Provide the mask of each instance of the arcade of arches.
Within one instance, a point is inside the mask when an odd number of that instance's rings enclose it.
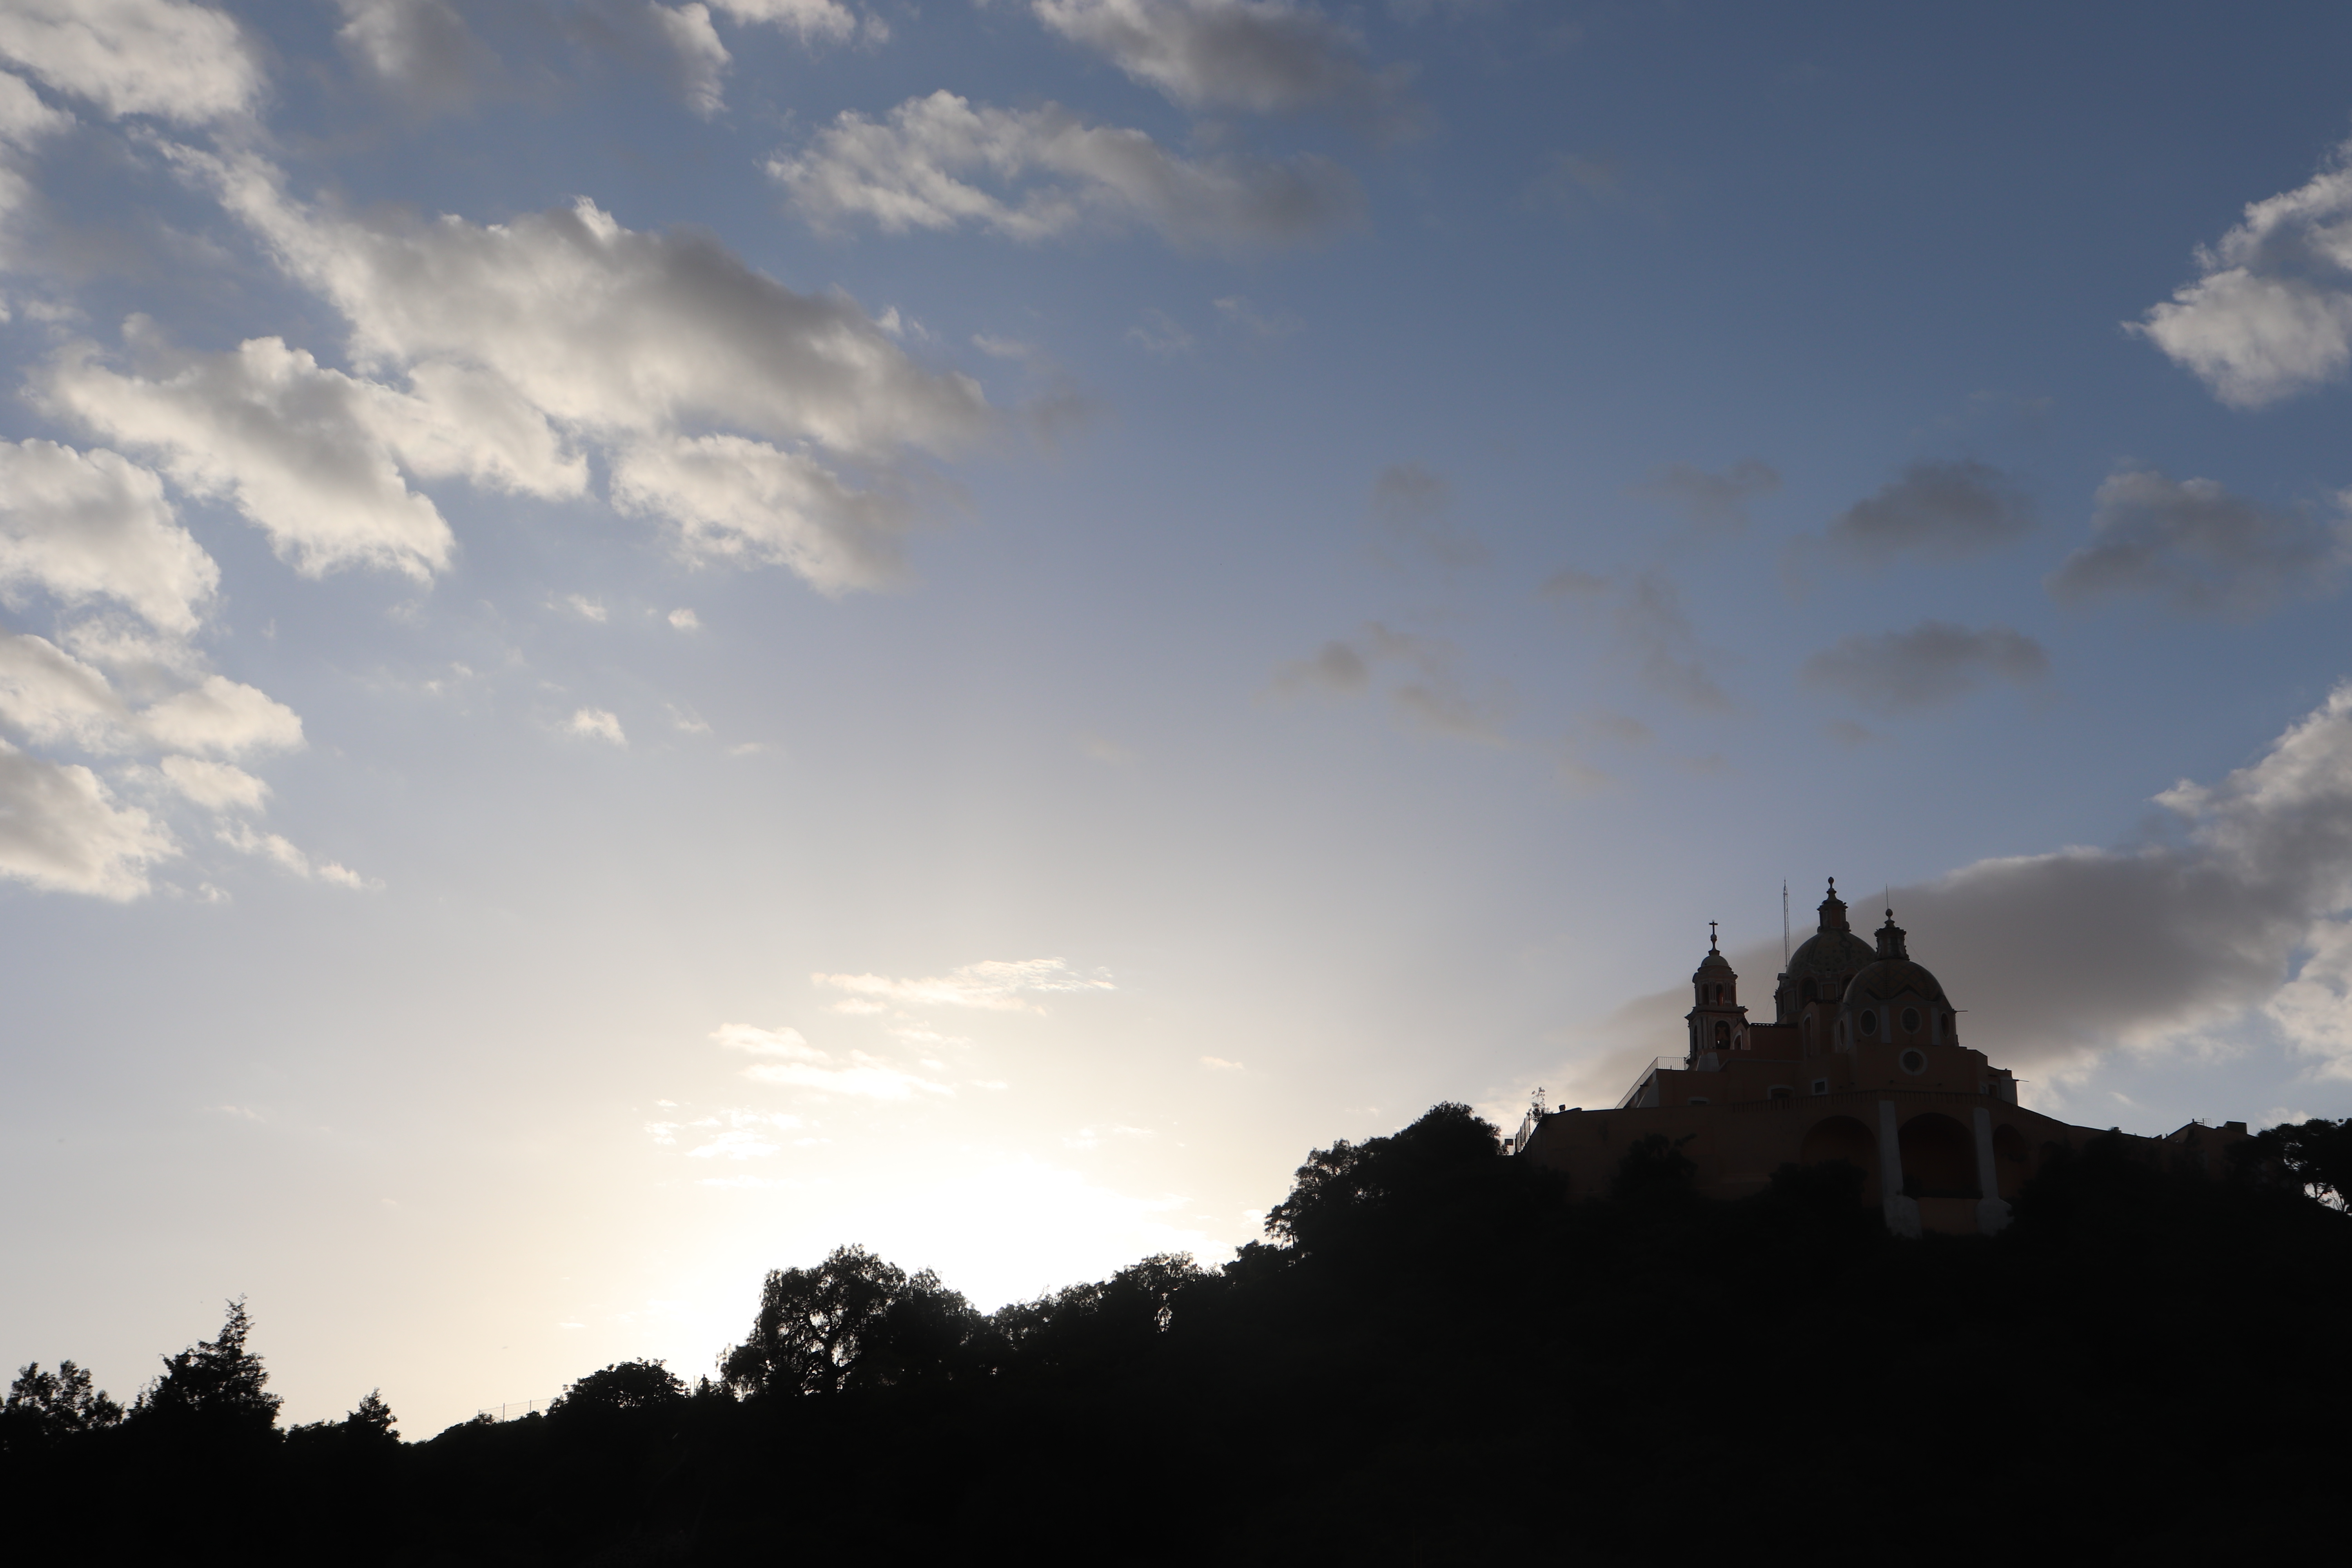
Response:
[[[1656,1133],[1675,1141],[1697,1166],[1696,1185],[1704,1195],[1738,1198],[1763,1189],[1780,1166],[1845,1161],[1864,1173],[1865,1194],[1897,1234],[1996,1232],[2007,1224],[2011,1200],[2048,1158],[2102,1134],[2021,1107],[2013,1076],[1960,1040],[1956,1010],[1934,975],[1907,954],[1907,934],[1888,911],[1872,943],[1853,932],[1832,879],[1814,933],[1792,952],[1775,987],[1772,1022],[1751,1021],[1738,999],[1738,978],[1713,942],[1692,978],[1694,998],[1681,1055],[1658,1058],[1612,1110],[1531,1110],[1509,1151],[1568,1173],[1573,1191],[1602,1193],[1630,1144]],[[2223,1146],[2249,1136],[2242,1121],[2211,1127],[2195,1122],[2147,1145],[2215,1163]]]

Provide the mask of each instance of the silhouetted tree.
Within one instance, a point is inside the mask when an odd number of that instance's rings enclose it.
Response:
[[[347,1435],[359,1442],[397,1443],[399,1438],[394,1414],[381,1395],[380,1388],[371,1391],[344,1419],[341,1425]]]
[[[198,1431],[221,1436],[259,1436],[274,1432],[281,1399],[264,1391],[268,1374],[259,1357],[246,1349],[251,1325],[242,1297],[229,1303],[226,1318],[218,1337],[164,1358],[165,1373],[140,1394],[131,1413],[132,1419],[167,1430]]]
[[[2340,1209],[2352,1205],[2352,1117],[2337,1121],[2316,1117],[2299,1123],[2286,1123],[2269,1129],[2251,1141],[2263,1157],[2275,1161],[2285,1174],[2324,1202]]]
[[[973,1308],[963,1295],[945,1287],[932,1271],[927,1270],[908,1278],[907,1285],[859,1334],[852,1360],[843,1370],[840,1387],[890,1386],[951,1377],[975,1371],[989,1358],[976,1342],[989,1334],[990,1321]]]
[[[0,1443],[44,1442],[114,1426],[123,1420],[123,1409],[102,1391],[93,1389],[91,1373],[67,1359],[52,1373],[44,1373],[37,1362],[21,1368],[0,1411]]]
[[[658,1360],[636,1360],[612,1364],[578,1379],[549,1405],[548,1416],[551,1419],[604,1416],[631,1411],[675,1405],[688,1399],[687,1386]]]
[[[1312,1152],[1269,1232],[1219,1270],[1168,1254],[982,1318],[940,1283],[852,1247],[765,1279],[751,1337],[723,1363],[733,1390],[829,1394],[825,1399],[745,1399],[707,1378],[690,1394],[660,1362],[616,1363],[573,1382],[549,1418],[471,1422],[403,1446],[379,1394],[274,1446],[161,1441],[152,1396],[124,1430],[0,1451],[0,1500],[18,1556],[89,1555],[86,1520],[107,1516],[114,1552],[177,1561],[192,1519],[213,1524],[232,1498],[241,1561],[332,1552],[364,1563],[726,1562],[793,1551],[847,1558],[1107,1556],[1144,1564],[1223,1560],[1454,1561],[1475,1521],[1476,1552],[1642,1565],[1753,1550],[1755,1530],[1836,1464],[1833,1535],[1902,1542],[1918,1563],[1974,1563],[2006,1531],[2084,1562],[2240,1556],[2248,1519],[2261,1521],[2266,1555],[2332,1542],[2324,1480],[2340,1458],[2352,1365],[2293,1324],[2325,1321],[2352,1292],[2352,1228],[2284,1178],[2326,1171],[2328,1123],[2300,1126],[2267,1161],[2278,1180],[2216,1180],[2139,1140],[2106,1139],[2050,1161],[2026,1187],[2002,1237],[1891,1237],[1852,1165],[1786,1166],[1751,1199],[1698,1200],[1685,1152],[1664,1139],[1633,1144],[1612,1191],[1571,1200],[1555,1175],[1496,1152],[1491,1127],[1447,1104],[1391,1135]],[[2064,1488],[1965,1487],[1942,1495],[1934,1538],[1919,1535],[1916,1480],[1922,1456],[1992,1454],[2015,1476],[2064,1475]],[[245,1336],[240,1312],[217,1342],[170,1360],[173,1388],[235,1387]],[[1833,1431],[1855,1410],[1885,1415],[1885,1436],[1826,1445],[1788,1401],[1832,1378]],[[1712,1434],[1738,1435],[1695,1490],[1690,1462]],[[48,1386],[28,1367],[16,1402],[30,1422]],[[2215,1388],[2230,1398],[2183,1421],[2183,1391]]]
[[[396,1451],[401,1446],[394,1415],[377,1390],[373,1390],[341,1421],[320,1421],[297,1425],[286,1433],[288,1442],[296,1449],[307,1452],[331,1451],[352,1458]]]
[[[751,1332],[743,1342],[722,1352],[719,1365],[723,1381],[739,1393],[833,1393],[853,1382],[894,1383],[944,1367],[984,1322],[961,1295],[946,1289],[932,1270],[911,1275],[858,1247],[845,1245],[814,1268],[773,1270],[765,1278]]]
[[[1188,1253],[1152,1256],[1120,1270],[1106,1282],[1079,1284],[1034,1300],[1003,1307],[991,1320],[1008,1353],[1030,1367],[1067,1369],[1106,1359],[1134,1355],[1152,1339],[1173,1327],[1181,1293],[1212,1278]]]
[[[1296,1171],[1292,1193],[1271,1211],[1265,1223],[1267,1233],[1305,1251],[1341,1241],[1383,1221],[1396,1222],[1402,1211],[1444,1201],[1466,1174],[1499,1171],[1499,1131],[1460,1103],[1444,1101],[1395,1134],[1355,1143],[1343,1140],[1310,1152],[1307,1163]]]

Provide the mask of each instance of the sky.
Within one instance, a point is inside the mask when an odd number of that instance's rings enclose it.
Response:
[[[335,1418],[379,1386],[413,1437],[635,1355],[696,1375],[750,1322],[761,1275],[857,1242],[996,1307],[1175,1249],[1213,1263],[1257,1234],[1307,1151],[1462,1100],[1509,1128],[1530,1100],[1605,1105],[1678,1037],[1685,984],[1716,921],[1755,1006],[1832,876],[1866,927],[1891,903],[1981,1048],[2048,1114],[2128,1131],[2352,1114],[2352,11],[2322,5],[1883,5],[1273,0],[0,0],[0,1359],[81,1362],[123,1398],[244,1295],[289,1420]]]

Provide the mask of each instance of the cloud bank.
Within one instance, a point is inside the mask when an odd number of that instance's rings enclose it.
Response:
[[[2323,1078],[2352,1079],[2352,681],[2284,731],[2260,758],[2210,786],[2185,781],[2154,797],[2168,826],[2154,839],[2107,849],[2082,847],[1979,861],[1927,884],[1897,888],[1892,896],[1915,956],[1936,972],[1966,1013],[1962,1038],[2000,1062],[2062,1083],[2113,1051],[2214,1046],[2217,1030],[2263,1019]],[[1633,1060],[1673,1047],[1688,990],[1681,986],[1637,1000],[1595,1026],[1578,1092],[1596,1099],[1621,1088]],[[1742,974],[1767,978],[1777,969],[1778,946],[1741,948],[1731,956]]]

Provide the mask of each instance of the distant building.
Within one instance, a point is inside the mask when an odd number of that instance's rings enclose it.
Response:
[[[1612,1110],[1530,1111],[1509,1151],[1568,1174],[1572,1192],[1602,1194],[1631,1144],[1663,1133],[1697,1165],[1696,1188],[1704,1195],[1734,1199],[1764,1190],[1777,1168],[1845,1160],[1864,1173],[1866,1200],[1880,1206],[1894,1232],[1996,1233],[2009,1222],[2010,1201],[2049,1158],[2102,1134],[2020,1107],[2013,1075],[1960,1041],[1957,1013],[1934,974],[1911,958],[1890,909],[1874,946],[1853,934],[1832,879],[1814,934],[1795,950],[1776,985],[1772,1023],[1751,1022],[1738,998],[1738,978],[1714,942],[1694,974],[1685,1052],[1654,1059]],[[2139,1140],[2153,1152],[2188,1155],[2217,1172],[2221,1149],[2250,1135],[2242,1121],[2210,1127],[2193,1122],[2161,1140]]]

